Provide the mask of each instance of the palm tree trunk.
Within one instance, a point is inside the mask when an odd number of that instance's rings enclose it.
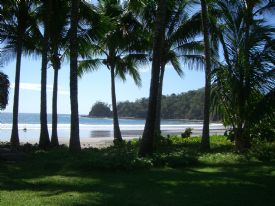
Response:
[[[79,123],[78,102],[78,78],[77,74],[78,62],[77,64],[78,52],[77,32],[78,20],[79,0],[72,0],[71,19],[71,24],[70,45],[70,90],[71,112],[71,129],[70,140],[69,149],[74,152],[79,151],[81,150],[79,132]]]
[[[204,150],[209,150],[210,148],[209,132],[210,110],[210,103],[211,83],[211,62],[210,57],[211,53],[210,53],[209,32],[209,23],[207,7],[206,2],[205,0],[201,0],[202,16],[203,31],[205,48],[205,86],[204,107],[204,112],[203,131],[202,135],[201,148]]]
[[[53,63],[54,75],[53,94],[52,101],[52,129],[51,144],[53,147],[57,147],[59,144],[57,130],[57,123],[58,119],[57,112],[57,103],[58,85],[58,75],[60,67],[60,62],[55,62]],[[55,56],[57,59],[54,61],[59,61],[59,56]]]
[[[165,70],[165,65],[162,64],[161,67],[160,76],[158,92],[157,110],[156,115],[156,136],[162,135],[161,134],[161,106],[163,85],[163,82]]]
[[[51,0],[49,1],[45,1],[45,8],[46,14],[44,14],[44,29],[43,48],[42,52],[42,56],[41,77],[41,95],[40,116],[40,132],[39,147],[43,149],[45,149],[49,147],[50,146],[50,142],[47,123],[47,70],[48,56],[47,58],[48,53],[48,49],[49,29],[49,14],[51,10],[50,5]]]
[[[155,132],[157,105],[158,96],[159,78],[161,62],[161,57],[164,38],[165,32],[165,27],[166,5],[166,0],[159,0],[158,7],[156,23],[156,30],[154,36],[153,55],[151,79],[150,88],[149,102],[147,116],[144,131],[142,137],[139,153],[140,156],[146,156],[152,154],[154,149],[155,136]]]
[[[115,80],[114,67],[115,66],[111,66],[110,68],[111,72],[111,87],[112,99],[113,121],[114,137],[114,141],[122,141],[122,137],[119,125],[117,109],[116,98]]]
[[[21,38],[18,38],[17,52],[16,61],[16,65],[15,84],[14,92],[13,111],[13,120],[11,137],[10,141],[12,146],[16,147],[17,146],[20,144],[18,132],[18,118],[19,100],[19,93],[20,75],[21,66],[22,48],[22,42]]]

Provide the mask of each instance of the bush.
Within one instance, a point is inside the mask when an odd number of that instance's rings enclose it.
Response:
[[[145,158],[139,158],[138,155],[137,147],[130,142],[127,142],[123,141],[107,148],[99,149],[87,149],[83,152],[89,157],[84,159],[88,159],[88,162],[83,162],[83,167],[87,168],[108,169],[118,169],[131,170],[137,168],[141,169],[145,168],[149,168],[153,166],[150,160]]]
[[[167,166],[172,167],[182,167],[194,165],[198,162],[198,159],[196,155],[188,153],[189,152],[183,151],[179,151],[181,152],[176,152],[168,154],[166,153],[157,153],[153,155],[152,160],[154,166],[159,167]]]
[[[269,161],[273,159],[275,159],[275,145],[274,141],[273,143],[266,141],[255,140],[252,142],[252,146],[249,152],[249,155],[256,158],[257,159],[264,162]]]
[[[182,138],[187,138],[191,136],[192,132],[193,129],[191,128],[186,128],[185,130],[181,135]]]

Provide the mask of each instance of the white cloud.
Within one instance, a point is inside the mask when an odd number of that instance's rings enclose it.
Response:
[[[151,64],[146,64],[148,65],[145,65],[139,68],[139,70],[141,73],[145,73],[150,72],[151,68]]]
[[[22,90],[35,91],[40,92],[41,90],[41,86],[40,84],[32,83],[20,82],[20,89]],[[58,93],[58,94],[63,95],[69,95],[69,92],[64,90],[62,90],[59,86]],[[53,87],[54,86],[50,85],[45,86],[47,87],[47,92],[52,92],[53,88]],[[11,83],[11,88],[14,88],[15,86],[15,84],[13,83]]]

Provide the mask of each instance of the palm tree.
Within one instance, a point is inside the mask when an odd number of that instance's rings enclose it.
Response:
[[[201,30],[201,20],[198,13],[193,15],[194,16],[188,17],[187,9],[189,5],[190,7],[190,2],[182,1],[175,1],[170,8],[167,8],[165,36],[163,51],[160,70],[160,76],[159,85],[157,106],[156,119],[156,136],[160,134],[160,125],[161,103],[163,83],[164,76],[165,70],[167,64],[171,64],[174,69],[178,74],[179,76],[183,77],[182,65],[181,67],[180,59],[190,67],[190,69],[193,69],[193,66],[200,68],[203,61],[202,54],[203,46],[200,41],[195,40],[195,37],[200,34]]]
[[[8,104],[8,99],[10,83],[7,75],[6,75],[2,72],[0,72],[0,110],[1,110],[5,109],[7,104]]]
[[[24,43],[26,39],[30,34],[30,30],[32,18],[33,8],[33,1],[27,0],[22,1],[10,0],[6,0],[0,8],[0,14],[1,18],[0,25],[0,39],[4,46],[2,54],[8,57],[16,56],[16,63],[15,86],[14,91],[13,114],[13,118],[11,138],[10,141],[13,146],[19,146],[18,123],[19,95],[20,72],[21,68],[21,58],[23,51]]]
[[[142,137],[139,153],[140,156],[144,156],[152,154],[154,147],[154,137],[156,133],[155,129],[156,123],[157,102],[158,98],[159,81],[161,62],[162,53],[164,45],[165,33],[166,8],[167,4],[166,0],[160,0],[158,3],[158,7],[157,11],[156,22],[155,21],[156,28],[154,32],[153,47],[153,51],[151,81],[150,87],[149,102],[147,116],[144,131]]]
[[[209,21],[207,4],[205,0],[201,0],[201,5],[202,23],[204,40],[205,50],[205,84],[204,105],[204,113],[203,130],[201,144],[201,148],[204,150],[210,150],[209,131],[210,110],[210,103],[211,83],[211,52],[209,36]]]
[[[77,151],[81,150],[79,134],[79,123],[78,102],[78,71],[77,73],[78,64],[77,60],[78,56],[78,38],[77,31],[79,16],[79,7],[80,1],[78,0],[72,0],[71,3],[71,16],[70,37],[70,89],[71,111],[71,125],[70,142],[69,147],[71,151]]]
[[[57,113],[57,108],[58,86],[58,76],[62,61],[68,49],[68,43],[69,39],[68,36],[69,14],[70,7],[69,6],[68,1],[62,0],[54,0],[52,7],[52,14],[50,20],[50,24],[51,32],[49,36],[50,60],[54,71],[53,93],[52,100],[52,125],[51,146],[55,147],[59,145],[57,129],[57,124],[58,120]]]
[[[57,105],[58,83],[58,74],[63,60],[68,57],[69,43],[69,37],[70,33],[69,26],[70,21],[69,17],[70,13],[70,5],[68,1],[62,0],[53,1],[51,21],[50,25],[51,31],[49,39],[50,55],[50,59],[54,72],[53,92],[52,103],[52,127],[51,146],[58,146],[59,144],[57,130],[57,123],[58,119],[57,114]],[[82,56],[85,55],[85,51],[86,45],[90,42],[87,42],[87,33],[94,34],[94,38],[95,38],[100,29],[98,28],[98,24],[103,22],[98,21],[98,16],[94,10],[91,4],[86,2],[80,1],[79,10],[79,18],[78,29],[81,30],[81,35],[78,35],[79,47],[80,51],[79,52]],[[92,29],[86,29],[87,22],[93,25]]]
[[[262,102],[271,102],[270,99],[274,98],[275,77],[274,70],[274,55],[275,51],[274,44],[274,35],[275,29],[267,24],[261,13],[273,8],[274,10],[274,3],[261,1],[234,1],[220,0],[214,5],[217,13],[223,13],[217,25],[217,29],[224,54],[225,62],[219,66],[215,71],[216,77],[214,90],[216,107],[224,112],[224,123],[230,125],[233,129],[236,147],[237,150],[242,151],[248,148],[250,145],[251,136],[250,131],[258,121],[259,123],[264,115],[274,115],[274,111],[267,110]]]
[[[105,1],[99,1],[99,11],[104,17],[109,19],[110,23],[106,32],[100,39],[91,45],[91,54],[90,59],[81,61],[79,68],[80,76],[86,71],[97,69],[100,64],[106,65],[111,75],[111,86],[112,108],[113,117],[114,137],[114,141],[121,141],[122,137],[119,125],[117,109],[115,82],[115,77],[118,76],[123,80],[127,80],[125,74],[128,74],[132,76],[137,85],[141,84],[140,77],[137,68],[138,63],[142,63],[146,61],[146,54],[142,53],[144,45],[142,45],[143,39],[138,35],[140,32],[141,26],[134,17],[126,8],[122,8],[119,1],[113,0],[109,0]],[[92,59],[94,55],[100,55],[106,58],[98,58]]]
[[[50,21],[52,10],[52,0],[47,0],[49,1],[44,1],[42,7],[42,12],[44,27],[44,33],[42,43],[42,55],[41,76],[41,96],[40,117],[40,132],[39,147],[45,149],[49,147],[50,145],[50,140],[48,131],[47,120],[47,87],[46,89],[47,83],[47,71],[48,59],[49,43],[50,25]]]

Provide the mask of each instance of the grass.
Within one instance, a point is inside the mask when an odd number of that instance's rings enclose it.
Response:
[[[91,157],[88,151],[75,155],[68,153],[66,148],[44,152],[40,150],[30,154],[26,161],[15,163],[0,162],[0,205],[10,206],[23,205],[64,205],[68,206],[93,205],[146,205],[150,206],[169,205],[173,206],[192,205],[235,205],[274,205],[275,199],[275,161],[263,162],[234,153],[230,142],[225,141],[223,137],[212,137],[212,150],[207,153],[200,153],[196,150],[199,139],[173,139],[173,145],[180,145],[186,149],[198,152],[198,164],[176,168],[165,167],[146,169],[123,170],[115,169],[103,170],[95,169],[85,164]]]

